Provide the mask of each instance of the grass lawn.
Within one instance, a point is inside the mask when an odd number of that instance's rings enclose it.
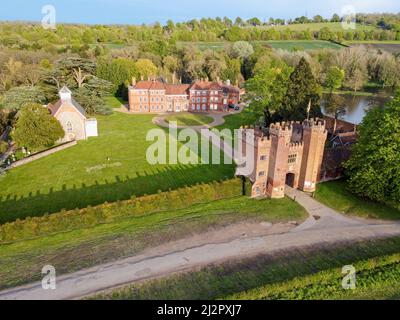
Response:
[[[78,145],[14,169],[10,170],[5,177],[0,177],[0,223],[22,218],[49,213],[57,212],[64,208],[69,209],[79,208],[102,203],[128,199],[133,195],[137,196],[155,193],[159,190],[165,191],[200,182],[207,182],[234,177],[234,165],[153,165],[149,164],[146,158],[146,149],[154,142],[146,142],[146,134],[150,129],[159,128],[151,122],[153,115],[130,115],[119,113],[115,113],[109,116],[98,116],[99,137],[91,138],[86,141],[79,141]]]
[[[113,108],[120,108],[122,104],[123,105],[128,103],[128,101],[124,101],[124,100],[118,97],[112,96],[107,96],[109,97],[105,97],[105,103]]]
[[[170,115],[165,118],[166,122],[170,122],[173,121],[177,122],[178,127],[179,126],[199,126],[211,123],[213,122],[213,118],[209,116],[202,114],[197,114],[186,113],[182,114],[178,114]]]
[[[337,293],[335,298],[340,298],[349,293],[341,288],[342,277],[341,268],[345,265],[352,264],[356,266],[356,271],[362,270],[362,274],[358,274],[358,286],[348,298],[354,298],[369,290],[369,298],[395,298],[400,296],[400,257],[399,251],[400,245],[400,238],[359,242],[295,249],[289,251],[228,262],[205,267],[198,271],[187,272],[160,279],[152,280],[121,288],[97,295],[92,298],[101,299],[212,299],[299,299],[303,298],[316,299],[332,299],[331,292]],[[384,292],[383,287],[389,288],[392,283],[392,290]]]
[[[347,189],[347,183],[343,180],[338,180],[318,184],[317,190],[315,193],[315,198],[322,203],[339,211],[344,214],[353,215],[365,218],[370,218],[394,220],[400,219],[400,211],[391,207],[378,203],[366,200],[361,198],[356,195],[350,193]]]
[[[215,201],[203,204],[197,204],[182,210],[158,212],[135,216],[131,216],[113,223],[98,225],[94,227],[75,230],[37,238],[31,240],[17,241],[13,243],[0,245],[0,289],[38,280],[42,277],[41,268],[48,264],[55,266],[58,274],[70,273],[91,266],[138,254],[146,248],[156,246],[167,242],[238,222],[260,222],[265,221],[272,222],[303,221],[307,215],[304,209],[293,201],[286,198],[273,200],[256,200],[241,196],[233,198]]]

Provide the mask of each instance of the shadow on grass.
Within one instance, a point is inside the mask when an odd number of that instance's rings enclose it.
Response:
[[[28,196],[19,196],[10,194],[0,198],[0,224],[28,217],[41,216],[47,213],[51,214],[60,211],[64,209],[68,210],[101,204],[105,202],[111,202],[129,199],[133,196],[142,196],[145,194],[153,194],[159,191],[166,191],[196,184],[201,182],[208,183],[214,181],[228,179],[234,177],[234,167],[225,165],[215,165],[222,167],[211,170],[207,170],[208,166],[202,165],[196,166],[179,166],[175,167],[167,166],[164,170],[156,169],[156,174],[140,173],[136,173],[136,177],[124,176],[115,176],[115,181],[108,181],[107,179],[102,183],[95,181],[93,185],[87,186],[84,182],[80,185],[73,185],[70,189],[64,184],[60,190],[50,189],[48,193],[44,194],[38,190],[30,192]],[[218,171],[218,175],[214,174]]]

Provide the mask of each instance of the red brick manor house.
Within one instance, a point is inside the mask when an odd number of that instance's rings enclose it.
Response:
[[[184,111],[195,112],[205,112],[226,111],[229,105],[236,105],[240,102],[241,93],[240,89],[236,86],[231,85],[230,81],[223,82],[219,81],[213,82],[206,80],[195,81],[193,84],[169,84],[156,79],[136,82],[136,79],[132,79],[132,84],[129,88],[129,111],[141,113],[150,112],[156,113],[169,112],[180,112]]]

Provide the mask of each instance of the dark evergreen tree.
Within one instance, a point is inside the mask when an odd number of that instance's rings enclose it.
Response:
[[[320,107],[321,89],[316,80],[313,74],[309,64],[303,57],[290,76],[285,97],[284,98],[281,108],[276,112],[274,117],[276,121],[300,120],[300,121],[305,119],[309,116],[310,118],[315,117],[321,117],[322,113]],[[311,102],[309,113],[308,115],[308,109]]]

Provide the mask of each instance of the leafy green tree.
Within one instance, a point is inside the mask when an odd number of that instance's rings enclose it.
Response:
[[[316,80],[309,64],[304,57],[303,57],[290,76],[287,86],[287,90],[283,100],[282,106],[275,115],[276,120],[304,120],[308,115],[311,117],[321,117],[322,115],[320,105],[321,89]],[[310,109],[309,106],[310,101],[311,102]]]
[[[257,17],[253,17],[255,18],[252,18],[248,20],[247,21],[248,24],[254,26],[258,26],[262,25],[262,22]]]
[[[243,78],[241,74],[241,64],[240,60],[227,58],[226,61],[226,69],[223,70],[221,75],[221,79],[224,80],[231,80],[232,83],[236,83],[240,82],[244,79]]]
[[[335,13],[335,15],[334,13],[330,21],[331,22],[340,22],[341,20],[340,16],[339,15]]]
[[[338,94],[334,94],[330,93],[327,97],[325,103],[325,113],[332,115],[337,119],[345,115],[346,111],[345,100],[342,96]]]
[[[232,53],[235,58],[245,59],[251,56],[254,52],[253,46],[249,43],[245,41],[238,41],[234,43],[232,47]]]
[[[324,22],[324,18],[320,15],[315,15],[313,18],[313,22],[316,23],[320,23]]]
[[[13,140],[21,147],[28,147],[29,149],[36,150],[46,147],[51,147],[59,139],[63,138],[65,134],[60,122],[50,114],[49,110],[41,105],[35,104],[29,104],[22,108],[19,113],[12,135]]]
[[[235,26],[239,26],[240,27],[244,26],[245,23],[244,22],[242,18],[238,17],[235,19]]]
[[[369,110],[359,127],[359,135],[357,143],[353,146],[351,158],[345,165],[346,171],[349,178],[349,187],[351,191],[363,197],[382,202],[388,202],[394,204],[400,208],[400,131],[400,91],[398,91],[394,99],[383,108],[376,107]]]
[[[8,149],[8,143],[4,141],[0,141],[0,154],[5,153]]]
[[[103,59],[98,62],[97,67],[97,77],[107,80],[113,84],[115,89],[117,90],[116,94],[126,99],[127,97],[127,87],[131,82],[133,77],[138,77],[138,73],[135,62],[133,60],[125,58],[118,58],[111,61],[111,62],[107,59]]]
[[[258,114],[264,114],[264,123],[267,127],[272,121],[272,113],[276,111],[282,103],[286,92],[286,88],[291,71],[291,68],[284,66],[281,68],[273,67],[264,69],[256,74],[255,76],[247,81],[245,85],[247,93],[247,96],[251,101],[250,107]]]
[[[137,70],[139,75],[141,76],[145,78],[145,79],[149,77],[156,76],[158,72],[158,70],[151,60],[147,59],[139,59],[135,64]]]
[[[342,86],[344,78],[345,78],[345,71],[335,66],[332,66],[328,71],[326,77],[325,84],[326,86],[331,92],[335,90],[340,88]]]
[[[30,103],[41,103],[41,104],[46,102],[46,98],[42,91],[40,87],[34,86],[35,87],[27,86],[21,86],[19,87],[15,87],[9,90],[4,94],[2,99],[0,103],[0,107],[11,110],[18,110],[22,108],[25,104]]]

